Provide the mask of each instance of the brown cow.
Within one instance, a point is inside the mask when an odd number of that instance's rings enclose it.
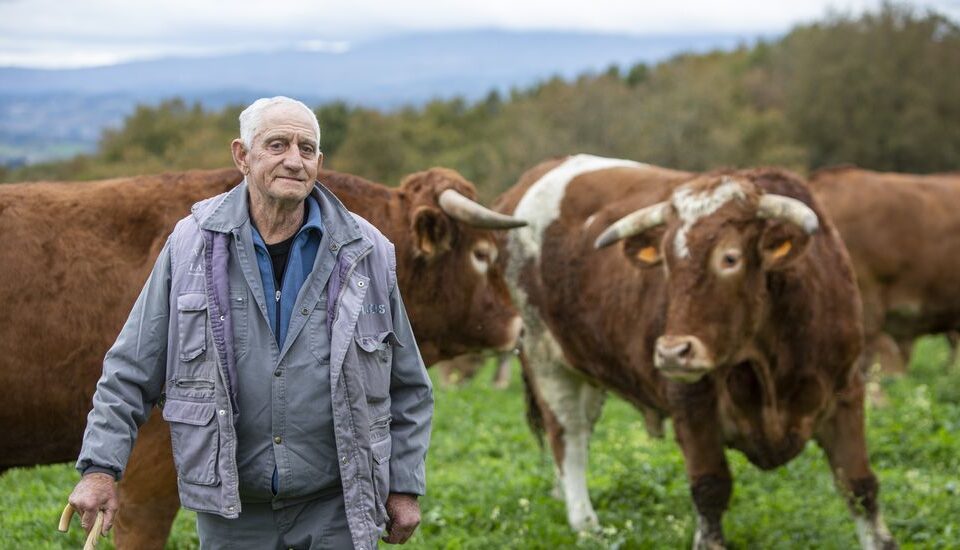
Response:
[[[840,167],[818,171],[811,178],[811,188],[839,231],[850,254],[862,296],[865,340],[864,367],[873,362],[876,356],[882,356],[884,371],[901,372],[909,361],[913,340],[919,336],[960,330],[960,287],[956,279],[960,264],[960,173],[920,175],[875,172],[851,167]]]
[[[878,485],[867,459],[863,414],[863,379],[855,364],[861,345],[858,293],[843,244],[802,181],[792,174],[773,169],[708,174],[692,178],[688,174],[627,161],[581,155],[543,163],[526,173],[498,202],[498,208],[528,222],[528,227],[507,235],[506,275],[525,322],[523,365],[534,407],[547,431],[571,527],[581,529],[598,524],[585,481],[589,438],[609,389],[636,406],[670,416],[683,454],[698,518],[694,548],[723,547],[721,520],[733,488],[724,448],[736,448],[763,470],[781,466],[802,451],[812,437],[823,447],[840,488],[848,498],[864,548],[896,546],[878,511]],[[624,245],[595,250],[622,239]]]
[[[242,180],[235,168],[83,183],[36,183],[0,185],[0,298],[5,315],[0,325],[0,387],[21,389],[7,394],[0,406],[0,422],[6,434],[0,443],[0,469],[74,460],[79,452],[84,425],[105,353],[115,339],[169,232],[195,201],[224,192]],[[319,177],[349,208],[377,226],[396,245],[399,285],[426,364],[476,349],[513,349],[521,324],[495,260],[497,252],[494,232],[484,228],[516,226],[515,222],[466,200],[476,195],[473,186],[454,171],[436,168],[408,176],[396,190],[350,175],[323,170]],[[159,415],[154,415],[142,428],[120,487],[121,508],[117,522],[116,543],[121,548],[162,548],[179,505],[168,430]]]

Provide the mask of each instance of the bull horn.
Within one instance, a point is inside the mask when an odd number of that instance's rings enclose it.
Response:
[[[787,196],[772,194],[766,194],[760,197],[757,215],[761,218],[787,221],[799,226],[809,235],[815,233],[819,227],[819,220],[817,215],[811,208],[801,201]]]
[[[440,194],[438,201],[441,209],[451,217],[468,225],[488,229],[510,229],[525,226],[528,222],[493,211],[466,197],[454,189],[447,189]]]
[[[640,209],[622,218],[611,225],[595,240],[594,247],[600,249],[623,239],[643,232],[664,223],[671,206],[669,202],[661,202]]]

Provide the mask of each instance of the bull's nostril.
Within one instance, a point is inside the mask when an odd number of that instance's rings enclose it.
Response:
[[[692,350],[692,345],[688,342],[684,342],[678,349],[676,354],[678,358],[687,358],[690,354]]]

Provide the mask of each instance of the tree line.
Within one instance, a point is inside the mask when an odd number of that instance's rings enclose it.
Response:
[[[781,38],[742,46],[732,51],[680,55],[654,65],[612,66],[602,74],[586,74],[572,81],[555,78],[504,94],[494,91],[475,103],[456,98],[385,112],[337,101],[317,107],[327,167],[395,185],[404,175],[433,166],[453,167],[475,183],[486,200],[513,184],[524,170],[547,157],[582,152],[633,159],[688,171],[778,164],[801,172],[846,162],[878,170],[927,173],[960,169],[960,26],[940,14],[887,3],[876,11],[860,15],[832,14],[815,23],[798,26]],[[95,154],[0,172],[0,181],[81,180],[231,165],[228,144],[237,134],[240,105],[213,112],[176,98],[153,107],[139,106],[121,128],[105,131]]]

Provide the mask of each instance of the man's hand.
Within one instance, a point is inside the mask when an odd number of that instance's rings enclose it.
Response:
[[[68,501],[81,516],[81,526],[88,533],[93,526],[98,511],[104,510],[104,520],[101,535],[105,535],[111,528],[118,506],[114,477],[105,473],[96,472],[84,475],[71,494]]]
[[[388,514],[387,535],[382,539],[389,544],[404,544],[413,534],[420,522],[420,510],[417,496],[408,494],[392,493],[388,496],[385,506]]]

